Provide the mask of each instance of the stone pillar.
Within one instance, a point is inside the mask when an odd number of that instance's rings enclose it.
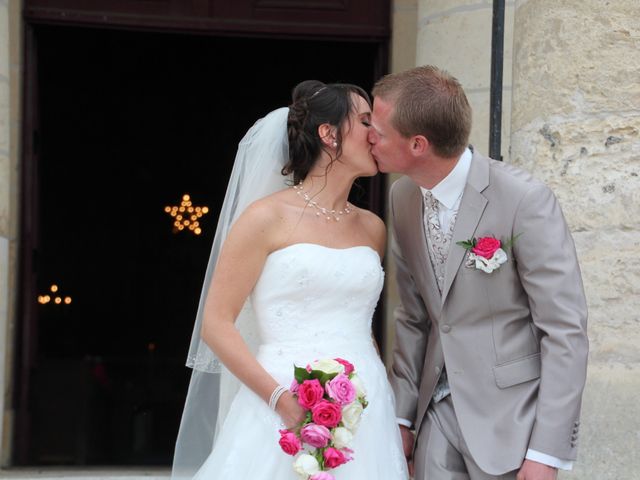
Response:
[[[17,258],[18,212],[17,208],[18,192],[18,150],[20,102],[21,24],[21,0],[0,0],[0,389],[0,467],[8,464],[11,452],[12,421],[11,406],[11,375],[14,346],[13,341],[17,271]]]
[[[640,387],[640,79],[638,71],[640,64],[640,3],[636,0],[605,2],[598,0],[518,0],[515,13],[511,159],[548,184],[557,194],[575,238],[582,269],[589,306],[590,363],[583,405],[579,458],[573,474],[561,474],[560,477],[598,480],[638,478],[640,470],[640,406],[637,397]]]
[[[473,109],[473,124],[470,142],[481,152],[488,155],[490,102],[490,80],[492,17],[493,2],[489,0],[419,0],[418,5],[417,65],[431,64],[447,70],[462,83]],[[514,0],[507,0],[506,4],[505,19],[502,136],[502,155],[507,160],[510,129],[512,50]]]
[[[395,73],[415,67],[416,61],[418,0],[392,0],[392,31],[390,61],[390,73]],[[392,351],[395,339],[395,325],[393,321],[393,311],[399,300],[395,279],[395,265],[388,256],[385,264],[386,278],[384,322],[385,362],[390,363],[392,356]],[[392,183],[401,176],[396,174],[387,175],[387,192]]]
[[[395,73],[412,68],[416,65],[416,45],[418,5],[418,0],[392,0],[392,32],[391,45],[390,72]]]

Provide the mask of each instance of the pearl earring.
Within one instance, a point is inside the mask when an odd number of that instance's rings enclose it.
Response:
[[[337,141],[334,141],[332,145],[333,147],[337,147],[338,144]]]

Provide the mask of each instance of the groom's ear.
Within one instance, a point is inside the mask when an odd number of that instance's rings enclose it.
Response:
[[[410,147],[411,153],[415,156],[421,156],[425,154],[429,147],[429,141],[424,136],[420,135],[415,135],[410,140]]]

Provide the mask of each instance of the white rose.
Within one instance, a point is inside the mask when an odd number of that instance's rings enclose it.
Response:
[[[320,471],[320,467],[318,462],[314,456],[307,454],[301,454],[295,461],[293,465],[294,471],[302,478],[306,479],[310,476]]]
[[[366,395],[366,390],[362,381],[356,374],[353,374],[350,380],[355,388],[357,397],[365,397]]]
[[[499,268],[501,264],[505,263],[507,260],[507,256],[505,252],[500,247],[494,254],[491,259],[487,259],[481,256],[470,253],[470,259],[475,260],[475,267],[487,273],[491,273],[495,270]]]
[[[357,429],[363,410],[363,408],[359,401],[355,401],[350,404],[342,408],[342,422],[345,427],[353,432]]]
[[[506,262],[507,260],[507,255],[505,251],[503,249],[499,248],[494,254],[492,258],[493,261],[497,262],[498,266]]]
[[[341,449],[346,447],[350,447],[353,439],[353,434],[346,428],[342,427],[338,427],[333,430],[333,438],[332,438],[335,448]]]
[[[334,373],[341,374],[339,373],[344,373],[344,366],[338,362],[332,359],[324,359],[316,361],[311,364],[311,368],[314,370],[319,370],[329,374]]]

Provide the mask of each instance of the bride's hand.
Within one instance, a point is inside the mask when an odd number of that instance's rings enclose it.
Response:
[[[276,406],[276,411],[281,417],[285,426],[289,429],[298,425],[305,419],[305,411],[298,403],[294,396],[288,390],[281,395]]]

